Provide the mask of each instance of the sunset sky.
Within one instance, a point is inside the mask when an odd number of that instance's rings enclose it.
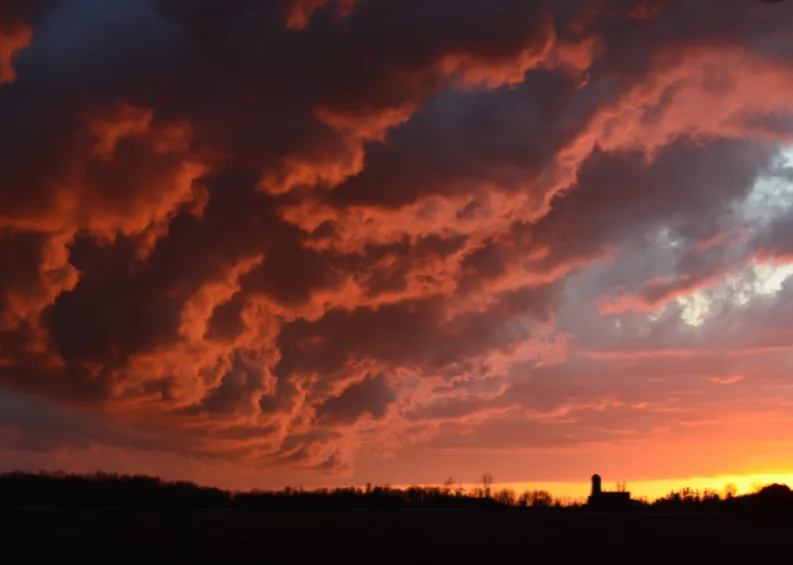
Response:
[[[473,483],[487,471],[500,483],[543,485],[565,496],[581,492],[593,472],[651,496],[678,486],[793,479],[793,2],[764,3],[758,0],[44,0],[0,0],[0,471],[51,469],[145,473],[231,488],[389,484]]]

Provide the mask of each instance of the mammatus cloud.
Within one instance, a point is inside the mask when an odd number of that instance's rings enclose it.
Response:
[[[411,460],[419,452],[618,448],[700,440],[720,445],[719,422],[742,422],[745,438],[765,442],[769,415],[784,414],[791,339],[786,319],[793,226],[791,115],[793,5],[735,0],[459,1],[244,0],[236,2],[157,0],[52,0],[38,4],[6,2],[0,10],[0,350],[0,400],[13,408],[0,424],[5,448],[18,453],[99,446],[240,465],[244,468],[352,472],[358,460]],[[42,433],[49,421],[63,422],[59,437]],[[437,480],[405,474],[388,481]]]

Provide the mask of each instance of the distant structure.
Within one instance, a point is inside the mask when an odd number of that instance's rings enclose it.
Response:
[[[624,491],[602,491],[602,481],[600,475],[594,474],[592,477],[592,484],[591,493],[588,499],[588,506],[596,509],[611,510],[628,509],[632,504],[630,492]]]

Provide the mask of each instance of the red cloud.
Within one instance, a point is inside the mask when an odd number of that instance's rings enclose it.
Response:
[[[15,59],[20,52],[31,44],[33,37],[33,30],[31,26],[31,21],[38,4],[37,0],[7,0],[0,8],[0,89],[4,85],[15,81],[17,74],[15,67]]]
[[[214,459],[318,473],[351,471],[358,462],[388,452],[401,464],[406,449],[546,449],[684,440],[739,407],[749,415],[780,408],[764,391],[784,380],[782,349],[790,345],[783,288],[777,298],[721,302],[699,329],[683,328],[673,299],[715,285],[756,256],[787,258],[791,214],[757,196],[758,178],[777,191],[790,170],[779,145],[789,143],[792,8],[715,2],[607,1],[597,3],[301,0],[190,3],[161,0],[152,3],[120,2],[109,12],[89,5],[77,18],[68,2],[49,2],[32,11],[17,1],[0,8],[0,341],[0,409],[7,391],[33,392],[69,409],[58,415],[72,443]],[[45,410],[0,421],[0,436],[9,449],[67,450],[44,433]],[[654,321],[641,313],[664,304],[671,306]],[[95,433],[93,421],[113,423],[106,433]],[[770,357],[749,366],[761,350]]]
[[[32,30],[29,28],[21,28],[8,31],[4,31],[0,26],[0,87],[4,84],[13,82],[16,78],[16,72],[13,65],[14,59],[18,54],[21,51],[31,43],[32,39]]]
[[[328,4],[335,4],[338,14],[343,17],[350,13],[355,8],[356,0],[289,0],[286,5],[286,10],[285,15],[287,27],[291,29],[300,30],[308,26],[311,18],[317,10]]]

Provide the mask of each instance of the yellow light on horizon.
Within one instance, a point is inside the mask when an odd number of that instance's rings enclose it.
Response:
[[[785,484],[793,488],[793,473],[760,473],[744,475],[723,475],[711,477],[693,477],[685,479],[662,479],[626,481],[626,487],[633,499],[646,498],[651,501],[664,496],[674,491],[690,488],[701,492],[707,489],[713,490],[723,496],[727,485],[734,485],[738,495],[751,493],[766,485],[776,483]],[[585,501],[590,492],[590,482],[538,482],[523,482],[493,483],[490,490],[494,493],[503,489],[511,489],[518,495],[526,491],[545,490],[555,498],[570,502]],[[480,483],[464,483],[451,488],[462,486],[468,492],[481,487]],[[604,483],[604,490],[616,490],[616,481],[610,482],[607,479]],[[412,485],[399,485],[394,488],[408,488]],[[418,485],[422,486],[440,486],[438,485]]]
[[[687,487],[701,491],[711,489],[723,494],[727,485],[735,485],[738,495],[751,493],[766,485],[774,483],[785,484],[793,488],[793,473],[768,473],[766,474],[732,475],[724,475],[712,477],[693,477],[685,479],[665,479],[626,481],[626,487],[631,493],[633,498],[645,497],[651,501]],[[545,490],[551,493],[554,497],[582,500],[588,496],[590,491],[590,482],[553,482],[549,483],[535,482],[526,483],[505,483],[492,485],[494,489],[510,488],[519,493],[528,490]],[[603,488],[611,490],[616,488],[616,481],[612,484],[606,481]]]

